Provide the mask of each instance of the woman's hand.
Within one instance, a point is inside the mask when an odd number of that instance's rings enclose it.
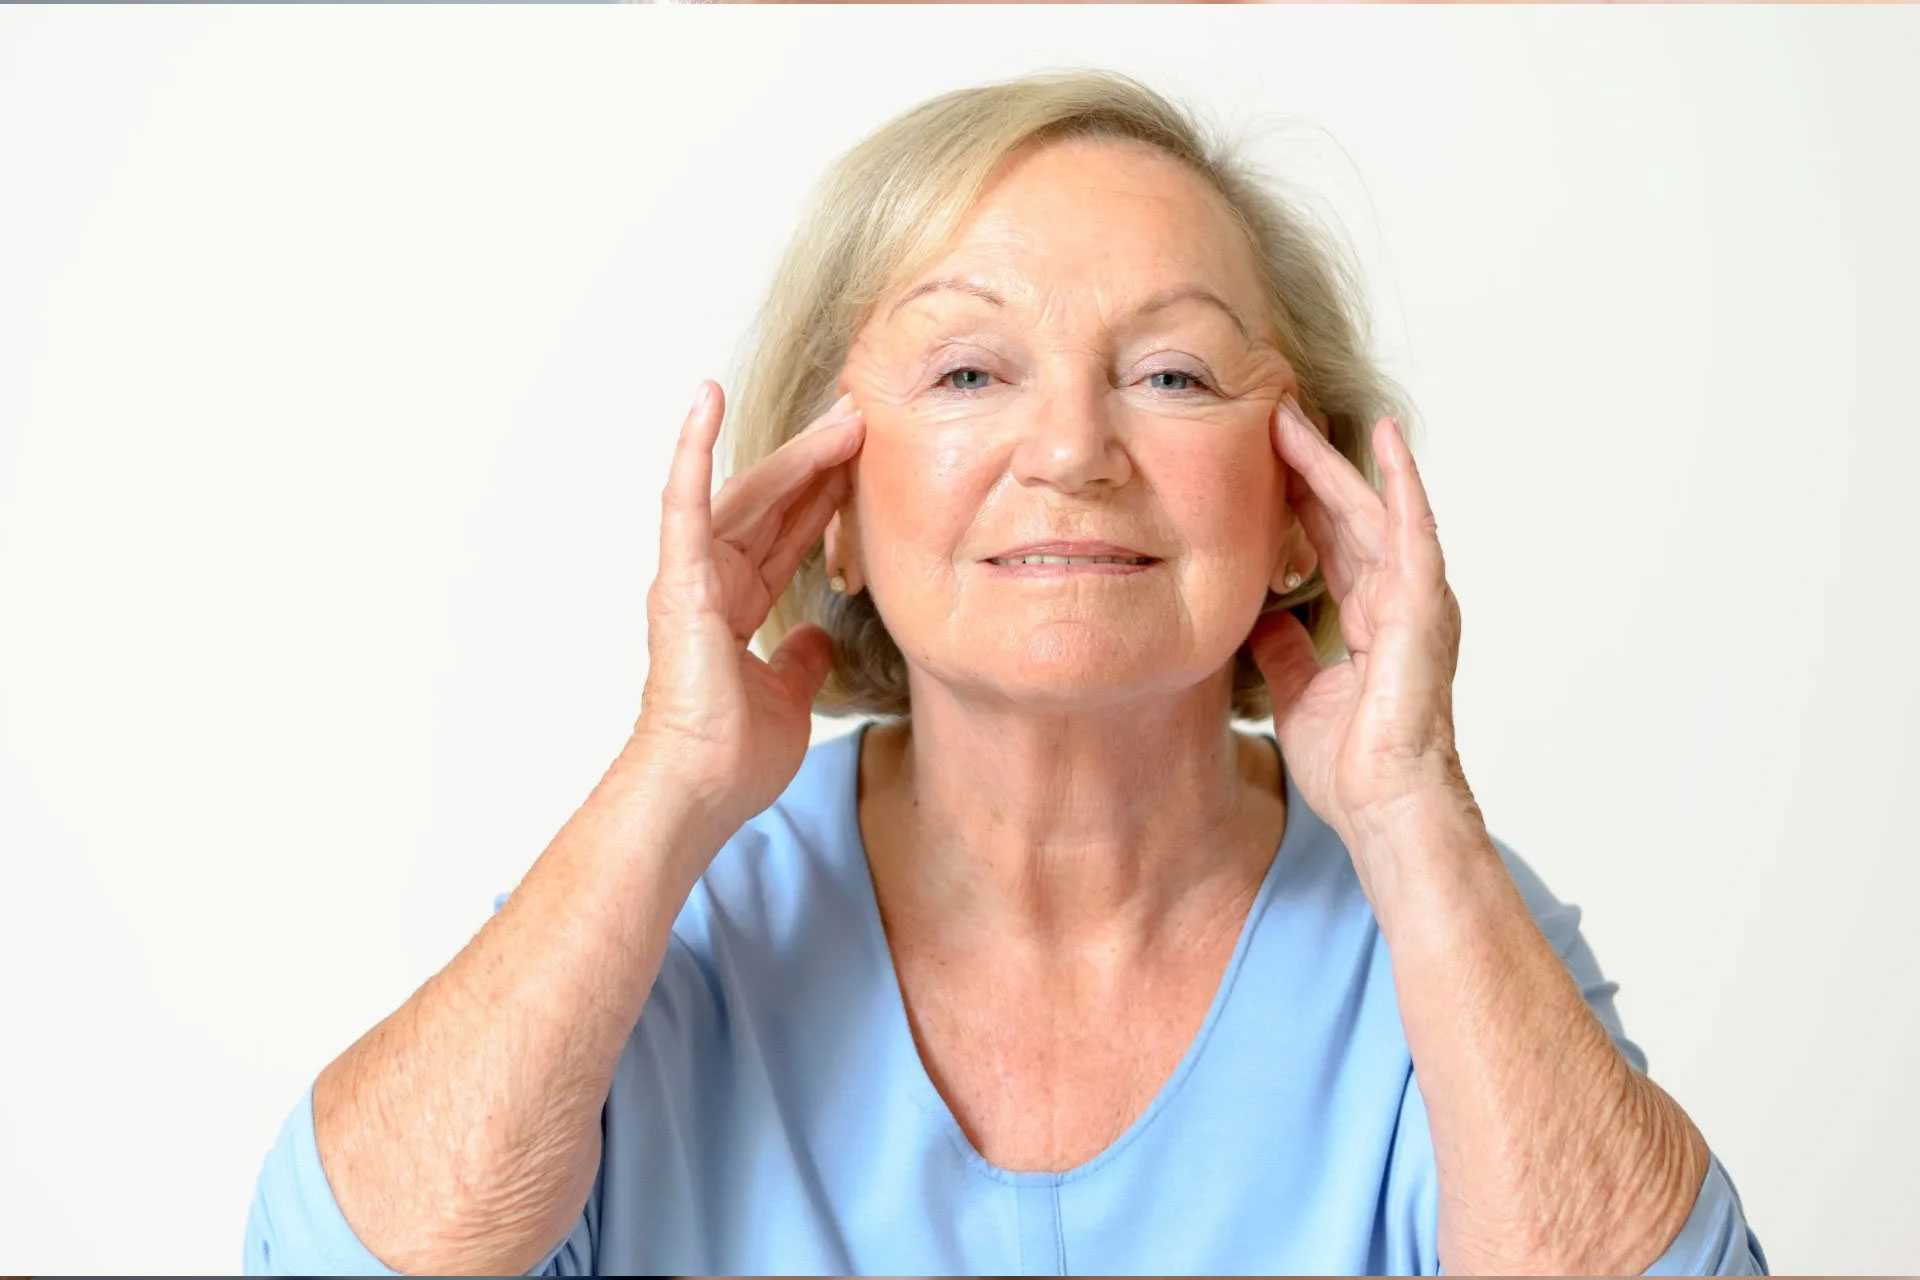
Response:
[[[1285,467],[1287,499],[1316,548],[1350,658],[1321,670],[1306,629],[1292,614],[1283,611],[1262,617],[1251,639],[1252,651],[1271,688],[1277,739],[1304,798],[1354,848],[1356,838],[1404,805],[1442,795],[1472,804],[1455,746],[1451,696],[1461,633],[1460,609],[1446,578],[1433,515],[1409,448],[1393,418],[1376,422],[1372,444],[1385,478],[1384,498],[1304,416],[1290,394],[1275,410],[1273,439]]]
[[[832,644],[825,630],[811,623],[794,628],[766,662],[746,647],[850,490],[850,467],[864,439],[864,422],[848,396],[769,456],[731,479],[711,496],[712,454],[724,410],[719,386],[703,382],[699,399],[681,429],[663,499],[659,570],[647,597],[649,666],[641,711],[626,753],[638,753],[688,791],[718,828],[729,833],[773,802],[797,773],[809,743],[811,704],[832,665]]]

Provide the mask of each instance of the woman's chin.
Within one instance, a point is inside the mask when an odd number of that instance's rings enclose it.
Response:
[[[972,673],[972,683],[1024,708],[1064,711],[1101,709],[1167,693],[1181,684],[1170,662],[1157,662],[1120,651],[1108,654],[1048,652],[1044,646],[1014,650],[998,661],[978,664]]]

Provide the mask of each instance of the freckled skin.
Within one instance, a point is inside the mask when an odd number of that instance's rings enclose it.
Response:
[[[1250,249],[1218,196],[1177,162],[1140,143],[1071,141],[1024,151],[997,177],[941,257],[880,303],[850,349],[843,377],[867,423],[851,496],[828,530],[828,553],[857,591],[864,583],[912,665],[966,696],[1090,706],[1189,687],[1221,669],[1250,630],[1267,589],[1312,551],[1286,507],[1269,425],[1275,404],[1296,378],[1269,333]],[[1162,563],[1138,575],[1013,582],[979,562],[1014,545],[1053,536],[1103,539],[1159,557]],[[1219,309],[1190,299],[1130,320],[1137,303],[1164,287],[1189,282],[1211,288],[1247,322],[1251,345]],[[887,312],[916,283],[961,276],[999,292],[1007,307],[947,289]]]

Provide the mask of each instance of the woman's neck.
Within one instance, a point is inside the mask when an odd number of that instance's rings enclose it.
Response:
[[[866,733],[861,762],[861,814],[874,876],[886,912],[962,947],[981,942],[1138,955],[1150,949],[1169,924],[1216,904],[1244,904],[1266,873],[1287,820],[1278,760],[1267,741],[1235,733],[1221,711],[1171,705],[1101,714],[983,716],[935,698],[918,697],[912,719],[875,726]]]

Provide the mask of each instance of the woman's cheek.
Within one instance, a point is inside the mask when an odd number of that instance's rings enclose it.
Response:
[[[1182,433],[1177,443],[1163,444],[1157,450],[1152,470],[1157,474],[1159,489],[1177,491],[1201,499],[1211,496],[1244,512],[1248,503],[1262,507],[1276,492],[1277,459],[1264,435],[1231,425],[1208,423]]]
[[[1281,506],[1276,459],[1262,436],[1257,442],[1266,453],[1247,447],[1246,432],[1237,431],[1160,452],[1152,468],[1152,483],[1167,518],[1190,547],[1205,552],[1207,560],[1232,575],[1242,570],[1228,565],[1243,559],[1251,563],[1270,558],[1279,545]],[[1259,539],[1249,538],[1258,529]]]
[[[991,448],[977,424],[954,419],[928,423],[921,461],[926,484],[934,497],[945,496],[951,501],[967,491],[989,460]]]
[[[893,429],[877,430],[871,425],[858,462],[859,526],[869,573],[896,581],[902,572],[920,578],[927,574],[926,559],[936,552],[942,518],[938,506],[936,483],[923,470],[924,450]]]
[[[880,488],[890,506],[907,513],[919,513],[921,523],[938,526],[953,507],[968,501],[968,495],[979,488],[978,480],[989,459],[983,435],[975,426],[962,422],[904,418],[878,428],[871,425],[862,452],[862,483]]]

